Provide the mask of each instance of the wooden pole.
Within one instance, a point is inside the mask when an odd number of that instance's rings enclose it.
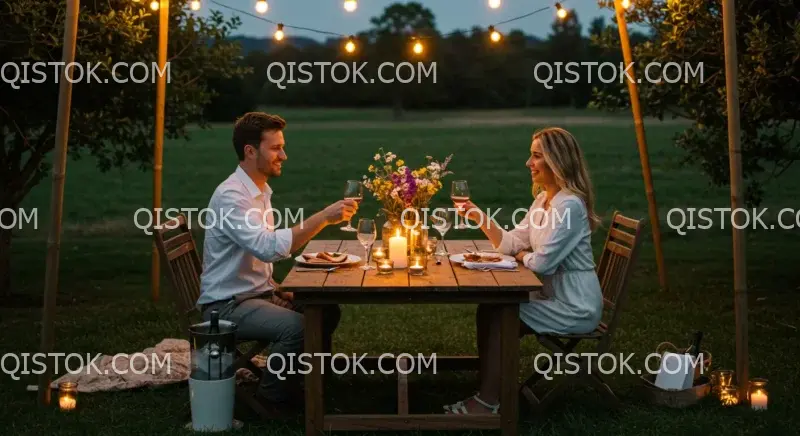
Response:
[[[668,289],[667,274],[662,250],[659,217],[650,168],[649,157],[641,111],[637,84],[635,79],[636,75],[632,62],[632,53],[624,13],[625,9],[621,6],[621,0],[615,0],[615,8],[624,62],[629,75],[627,82],[630,96],[631,106],[635,124],[635,128],[639,152],[649,209],[649,213],[658,269],[660,285],[663,290]]]
[[[160,216],[162,185],[162,164],[164,133],[166,74],[160,74],[157,78],[157,86],[155,112],[155,137],[153,171],[153,215],[156,223],[160,223]],[[166,66],[169,16],[169,0],[160,0],[159,17],[158,69],[163,72]],[[158,250],[154,239],[152,244],[151,269],[151,291],[153,301],[158,301],[160,290],[160,263]]]
[[[724,0],[722,3],[723,19],[727,101],[728,133],[731,203],[732,212],[743,207],[742,175],[741,169],[740,124],[738,86],[738,68],[735,14],[735,0]],[[748,313],[744,224],[741,219],[741,214],[733,214],[740,217],[733,227],[733,247],[736,347],[736,375],[740,400],[746,398],[749,378],[748,323],[747,315]]]
[[[51,219],[47,245],[46,271],[43,304],[40,351],[46,355],[52,353],[54,345],[54,323],[58,282],[61,230],[67,150],[71,105],[73,68],[66,68],[70,63],[74,63],[80,0],[67,0],[67,6],[63,39],[62,60],[65,64],[64,77],[59,76],[59,96],[53,164],[51,198]],[[46,406],[50,404],[51,396],[50,386],[53,366],[48,363],[39,377],[38,392],[39,405]]]

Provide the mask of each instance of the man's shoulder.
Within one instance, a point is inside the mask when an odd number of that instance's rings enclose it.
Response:
[[[233,174],[231,174],[224,180],[217,185],[211,196],[210,203],[214,203],[220,200],[238,196],[247,195],[247,190],[243,183]]]

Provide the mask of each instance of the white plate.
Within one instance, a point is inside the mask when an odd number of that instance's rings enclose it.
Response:
[[[487,256],[499,256],[503,257],[501,261],[509,261],[514,262],[517,260],[513,257],[508,255],[502,255],[498,253],[492,252],[479,252],[475,253]],[[470,254],[468,253],[461,253],[457,254],[454,254],[449,257],[450,261],[461,265],[464,261],[464,254]],[[484,263],[487,265],[493,265],[494,262],[490,263]]]
[[[302,255],[298,255],[294,260],[299,264],[309,267],[318,267],[323,268],[337,266],[349,266],[354,264],[358,264],[361,260],[361,257],[351,254],[347,254],[347,260],[343,262],[338,263],[334,262],[327,262],[323,263],[317,262],[312,263],[305,260],[305,259]],[[303,253],[309,255],[314,256],[318,253],[314,252],[309,253]]]

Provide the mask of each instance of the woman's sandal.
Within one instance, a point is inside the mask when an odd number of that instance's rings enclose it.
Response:
[[[443,406],[446,414],[461,414],[465,415],[469,414],[463,401],[460,401],[452,405]],[[493,405],[487,403],[479,398],[477,393],[471,397],[474,400],[479,404],[490,410],[492,414],[497,414],[500,406],[499,404]]]

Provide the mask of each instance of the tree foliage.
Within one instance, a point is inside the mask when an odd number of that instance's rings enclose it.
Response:
[[[686,163],[697,163],[716,186],[729,184],[728,132],[726,92],[725,55],[721,3],[717,1],[697,0],[667,1],[637,0],[636,6],[626,13],[628,23],[646,26],[653,33],[650,39],[634,46],[633,57],[639,69],[636,74],[641,80],[639,87],[644,114],[661,118],[668,116],[684,117],[694,121],[694,125],[676,137],[676,144],[686,151]],[[800,19],[797,2],[792,0],[736,1],[736,25],[743,178],[746,182],[746,202],[753,206],[763,200],[765,184],[779,175],[800,157],[800,145],[795,131],[800,113],[800,101],[796,97],[800,91]],[[600,107],[613,109],[629,106],[629,99],[625,88],[599,90],[594,101]],[[645,78],[642,67],[652,63],[677,63],[681,69],[668,68],[663,81],[655,84]],[[616,28],[609,28],[596,40],[605,47],[619,47]],[[655,76],[663,68],[652,68],[651,77]]]
[[[74,70],[69,132],[68,153],[73,159],[91,155],[103,172],[133,162],[148,170],[153,154],[156,85],[158,40],[158,14],[151,11],[146,2],[132,2],[125,0],[109,0],[101,2],[81,2],[75,60],[83,68]],[[49,173],[49,153],[54,146],[60,80],[65,80],[63,70],[51,65],[34,70],[34,62],[61,62],[66,2],[59,0],[5,0],[0,6],[0,57],[3,61],[4,80],[0,87],[0,132],[3,140],[0,149],[0,208],[17,208],[29,191]],[[208,81],[240,77],[248,68],[238,65],[240,47],[225,39],[239,24],[238,18],[226,21],[216,12],[207,19],[198,18],[186,10],[182,2],[170,2],[168,60],[169,64],[165,110],[165,134],[167,138],[187,137],[186,128],[190,122],[204,123],[202,117],[204,108],[215,94]],[[1,235],[0,252],[7,258],[11,235]],[[0,277],[7,272],[5,259],[0,259]],[[5,292],[8,283],[0,283]]]

